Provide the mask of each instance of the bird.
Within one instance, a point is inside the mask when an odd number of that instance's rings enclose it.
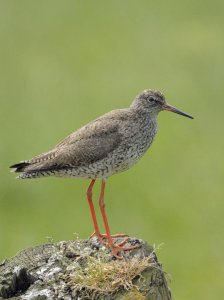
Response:
[[[86,193],[93,223],[94,231],[92,235],[97,237],[99,242],[107,247],[115,258],[122,259],[121,251],[129,251],[138,247],[137,245],[127,247],[128,235],[124,234],[118,234],[112,235],[110,229],[105,209],[105,203],[104,196],[106,181],[109,177],[117,173],[125,171],[134,165],[144,155],[151,145],[157,132],[157,117],[159,112],[164,111],[169,111],[193,119],[192,116],[172,106],[167,103],[163,94],[159,90],[146,89],[136,96],[134,100],[128,108],[119,109],[113,110],[101,116],[73,132],[59,143],[51,150],[36,156],[31,159],[22,161],[9,167],[12,171],[22,173],[16,178],[23,179],[32,179],[51,176],[89,179],[90,183]],[[101,187],[99,199],[99,205],[106,233],[102,234],[99,228],[92,197],[92,193],[94,185],[97,179],[101,179]],[[114,242],[114,238],[123,238],[121,242]]]

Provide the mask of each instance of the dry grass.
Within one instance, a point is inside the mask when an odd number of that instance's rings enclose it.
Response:
[[[133,284],[133,279],[137,277],[141,278],[141,273],[148,268],[153,266],[153,262],[152,257],[146,257],[142,259],[133,258],[127,261],[117,261],[103,262],[100,260],[92,257],[88,257],[87,262],[85,268],[80,267],[66,276],[66,282],[69,287],[73,290],[80,290],[84,288],[95,293],[114,293],[120,289],[130,290],[132,287],[138,288]]]

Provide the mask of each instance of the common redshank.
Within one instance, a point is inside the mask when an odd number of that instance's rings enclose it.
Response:
[[[193,117],[166,103],[164,95],[160,91],[148,89],[139,94],[134,100],[129,108],[114,110],[98,118],[77,130],[60,142],[56,147],[33,158],[11,166],[14,172],[22,172],[17,178],[26,179],[45,177],[52,176],[65,177],[86,178],[91,180],[90,184],[87,190],[87,198],[91,213],[94,229],[93,235],[97,236],[99,242],[103,244],[111,250],[113,257],[121,258],[120,252],[135,249],[137,246],[124,247],[128,240],[127,235],[123,234],[111,235],[105,210],[104,194],[106,178],[114,174],[127,170],[139,160],[151,145],[156,134],[157,130],[157,116],[160,111],[164,110],[173,112],[192,119]],[[99,200],[99,205],[106,233],[101,235],[99,228],[92,199],[92,190],[96,179],[101,179],[101,190]],[[113,237],[126,237],[121,243],[114,243]]]

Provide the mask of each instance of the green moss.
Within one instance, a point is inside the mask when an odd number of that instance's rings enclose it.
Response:
[[[127,294],[122,298],[119,300],[145,300],[147,299],[146,296],[143,295],[137,288],[133,287],[128,294]]]

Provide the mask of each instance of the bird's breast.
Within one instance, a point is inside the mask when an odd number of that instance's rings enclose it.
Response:
[[[118,148],[111,153],[108,158],[112,161],[112,168],[109,169],[112,174],[124,171],[128,169],[138,161],[144,154],[148,149],[152,143],[154,138],[157,131],[157,125],[156,121],[151,121],[146,124],[137,126],[132,126],[135,128],[129,128],[128,133],[123,133],[123,138],[121,143]]]
[[[134,130],[133,128],[131,135],[125,139],[127,140],[123,141],[127,148],[126,150],[127,152],[127,156],[130,156],[134,158],[139,158],[145,153],[152,143],[157,131],[157,125],[156,121],[151,121],[146,124],[142,125],[141,125]]]

